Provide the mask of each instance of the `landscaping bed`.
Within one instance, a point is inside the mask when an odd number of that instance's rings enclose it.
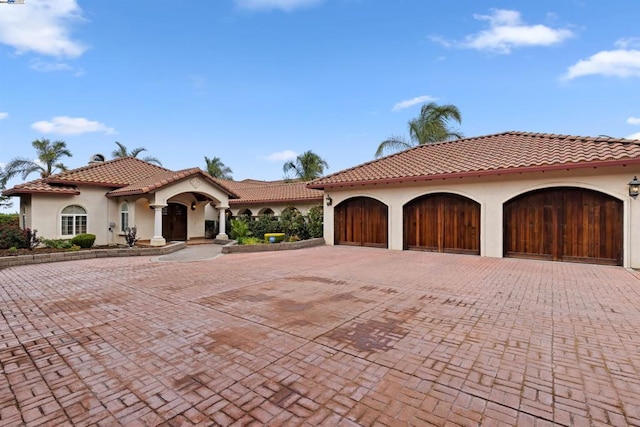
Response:
[[[4,268],[13,266],[73,260],[113,257],[138,256],[157,256],[172,253],[182,249],[186,247],[186,242],[174,242],[161,247],[139,246],[137,245],[131,248],[124,246],[119,246],[93,247],[89,249],[70,250],[50,248],[37,248],[30,251],[27,249],[18,249],[20,254],[6,255],[4,254],[10,250],[4,250],[0,251],[0,268]]]

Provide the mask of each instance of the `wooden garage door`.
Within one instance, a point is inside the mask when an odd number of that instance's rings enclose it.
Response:
[[[455,253],[480,254],[480,205],[472,200],[455,194],[434,194],[421,197],[410,202],[404,208],[404,249]]]
[[[603,264],[622,265],[623,211],[623,202],[605,194],[589,190],[574,188],[554,188],[527,193],[504,204],[504,256],[535,258],[557,261],[589,262]]]
[[[374,199],[363,197],[359,197],[347,200],[337,205],[334,211],[334,222],[335,244],[378,247],[388,248],[388,209],[386,205]]]

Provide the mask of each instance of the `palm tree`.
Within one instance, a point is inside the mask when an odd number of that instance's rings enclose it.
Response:
[[[329,166],[327,162],[316,154],[309,150],[297,156],[295,161],[289,161],[284,164],[283,170],[287,175],[291,170],[297,179],[304,181],[309,181],[317,178],[323,175],[325,168],[328,170]]]
[[[221,179],[229,180],[233,179],[232,176],[232,169],[224,164],[219,157],[214,157],[211,159],[206,156],[204,157],[206,164],[206,169],[209,174],[214,177]]]
[[[5,167],[1,178],[3,185],[17,175],[21,175],[22,179],[26,180],[27,176],[35,172],[39,172],[42,179],[45,178],[59,171],[66,171],[68,168],[59,160],[65,156],[72,157],[71,153],[66,147],[66,142],[62,141],[55,141],[52,143],[47,139],[32,141],[32,146],[36,149],[37,155],[37,160],[33,160],[25,158],[13,158]]]
[[[429,144],[442,141],[453,140],[463,138],[462,134],[450,128],[450,123],[452,120],[461,125],[461,115],[459,109],[455,106],[451,104],[439,105],[432,102],[422,106],[419,117],[413,119],[408,122],[410,141],[402,137],[393,136],[386,140],[381,142],[374,156],[379,157],[386,153],[398,151],[420,145]]]
[[[139,147],[134,149],[129,152],[127,147],[117,141],[114,143],[120,147],[112,152],[112,158],[133,157],[137,157],[142,152],[147,150],[143,147]],[[155,157],[149,156],[145,156],[142,160],[149,163],[153,163],[162,166],[162,163]]]

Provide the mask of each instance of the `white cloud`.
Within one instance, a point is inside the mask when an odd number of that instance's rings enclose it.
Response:
[[[0,120],[2,120],[8,118],[9,114],[10,113],[4,112],[0,112]]]
[[[235,0],[235,3],[241,8],[251,10],[261,10],[280,9],[288,12],[298,8],[309,7],[314,6],[321,3],[324,0]]]
[[[632,134],[626,137],[628,139],[635,139],[640,140],[640,132],[638,132],[633,134]]]
[[[579,61],[575,64],[569,67],[563,78],[569,80],[579,77],[590,75],[598,75],[611,76],[623,78],[632,77],[640,77],[640,50],[630,48],[636,46],[640,47],[640,39],[635,38],[619,39],[614,45],[619,49],[601,51],[585,59]]]
[[[392,111],[397,111],[411,107],[418,104],[422,104],[426,102],[436,101],[438,98],[433,97],[428,95],[422,95],[424,96],[419,96],[408,100],[404,100],[397,103],[393,107]]]
[[[65,71],[72,70],[71,66],[65,63],[55,62],[45,62],[37,59],[30,62],[30,68],[36,71],[41,72],[46,72]]]
[[[74,58],[79,56],[86,51],[87,47],[82,43],[71,38],[69,33],[72,23],[82,20],[82,11],[76,0],[29,0],[23,5],[10,7],[5,5],[0,14],[0,43],[14,47],[19,55],[30,51],[49,56]]]
[[[432,36],[431,39],[447,47],[455,46],[480,50],[486,50],[508,55],[515,48],[533,46],[548,46],[560,43],[574,35],[571,30],[559,28],[555,29],[542,24],[532,25],[527,25],[522,21],[520,12],[512,10],[492,9],[490,16],[474,14],[475,19],[488,22],[489,28],[478,33],[469,35],[461,42],[448,41],[438,36]]]
[[[96,121],[92,121],[85,118],[76,118],[65,116],[59,116],[54,118],[50,121],[39,121],[32,124],[31,127],[35,130],[45,134],[76,135],[87,133],[99,132],[107,134],[114,134],[117,132],[112,128],[108,127],[104,124]]]
[[[632,116],[627,119],[627,123],[633,125],[640,125],[640,118],[634,117]]]
[[[298,154],[295,152],[291,150],[283,150],[285,151],[277,152],[273,153],[264,158],[266,159],[266,160],[274,162],[279,161],[286,161],[291,160],[296,158]]]

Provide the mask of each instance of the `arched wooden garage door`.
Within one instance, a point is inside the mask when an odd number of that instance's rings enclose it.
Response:
[[[504,204],[504,255],[510,257],[520,257],[544,259],[556,261],[568,261],[618,265],[622,265],[623,235],[623,202],[605,194],[590,190],[566,187],[540,190],[524,194]]]
[[[477,202],[462,196],[451,194],[432,194],[415,199],[404,206],[404,249],[455,253],[480,254],[480,206]]]
[[[381,247],[388,248],[388,207],[383,203],[371,198],[365,197],[358,197],[350,199],[344,201],[335,207],[334,214],[334,222],[335,244],[346,245]]]

